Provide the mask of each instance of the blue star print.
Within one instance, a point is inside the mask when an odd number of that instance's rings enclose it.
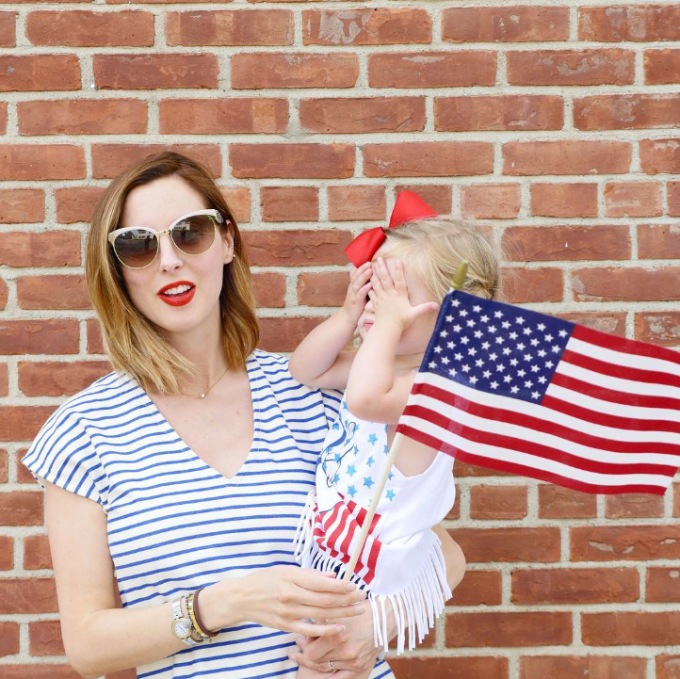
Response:
[[[351,476],[352,476],[356,473],[356,469],[355,466],[351,465],[349,465],[347,469],[347,473]]]
[[[352,485],[348,487],[348,492],[350,495],[350,496],[354,497],[357,492],[356,488]]]
[[[364,480],[364,484],[367,488],[371,489],[370,488],[374,483],[374,481],[369,477],[365,477]]]
[[[390,501],[393,501],[395,494],[393,490],[394,489],[388,489],[386,496]]]
[[[375,434],[372,433],[369,437],[369,441],[371,445],[375,445],[376,441],[377,443],[377,438]]]
[[[368,466],[371,467],[373,463],[374,464],[375,461],[372,455],[367,461]]]

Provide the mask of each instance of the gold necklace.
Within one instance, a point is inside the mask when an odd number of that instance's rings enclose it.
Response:
[[[226,375],[229,370],[228,366],[227,369],[222,373],[218,379],[209,386],[207,390],[199,395],[200,399],[204,399],[206,396],[215,385]],[[183,395],[191,396],[192,395],[184,394]],[[182,393],[184,392],[179,392]]]

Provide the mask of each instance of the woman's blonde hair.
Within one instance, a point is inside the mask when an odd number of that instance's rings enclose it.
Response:
[[[130,166],[110,183],[94,210],[86,251],[86,280],[91,300],[101,324],[106,349],[114,368],[129,373],[146,391],[153,387],[162,393],[179,391],[178,375],[196,373],[195,366],[171,346],[154,325],[135,308],[128,294],[119,263],[107,239],[108,234],[118,227],[128,194],[135,188],[164,177],[175,176],[182,178],[204,197],[208,208],[217,209],[225,219],[225,224],[219,228],[228,231],[234,240],[234,258],[223,269],[223,282],[220,304],[225,359],[230,369],[239,369],[260,340],[250,270],[236,221],[224,197],[205,168],[193,160],[175,152],[163,152],[148,157]]]
[[[462,260],[468,260],[467,276],[462,290],[483,298],[492,299],[497,296],[499,289],[499,264],[491,246],[475,227],[448,216],[439,216],[406,223],[396,228],[386,230],[387,257],[399,257],[422,282],[435,300],[441,301],[449,290],[457,269]]]

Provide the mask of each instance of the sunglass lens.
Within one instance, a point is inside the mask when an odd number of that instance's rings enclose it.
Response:
[[[153,261],[156,255],[158,244],[157,236],[151,231],[144,229],[130,229],[116,237],[114,244],[115,252],[123,264],[132,268],[138,268],[146,266]]]
[[[172,230],[172,237],[175,244],[179,249],[188,254],[199,254],[208,250],[214,241],[215,233],[215,225],[214,218],[209,215],[195,215],[183,220],[175,225]]]

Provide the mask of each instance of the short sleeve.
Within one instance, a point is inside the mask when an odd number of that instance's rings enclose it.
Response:
[[[46,480],[61,488],[92,500],[103,506],[105,505],[105,477],[100,460],[89,437],[77,417],[61,409],[51,416],[42,428],[22,461],[43,488]]]

